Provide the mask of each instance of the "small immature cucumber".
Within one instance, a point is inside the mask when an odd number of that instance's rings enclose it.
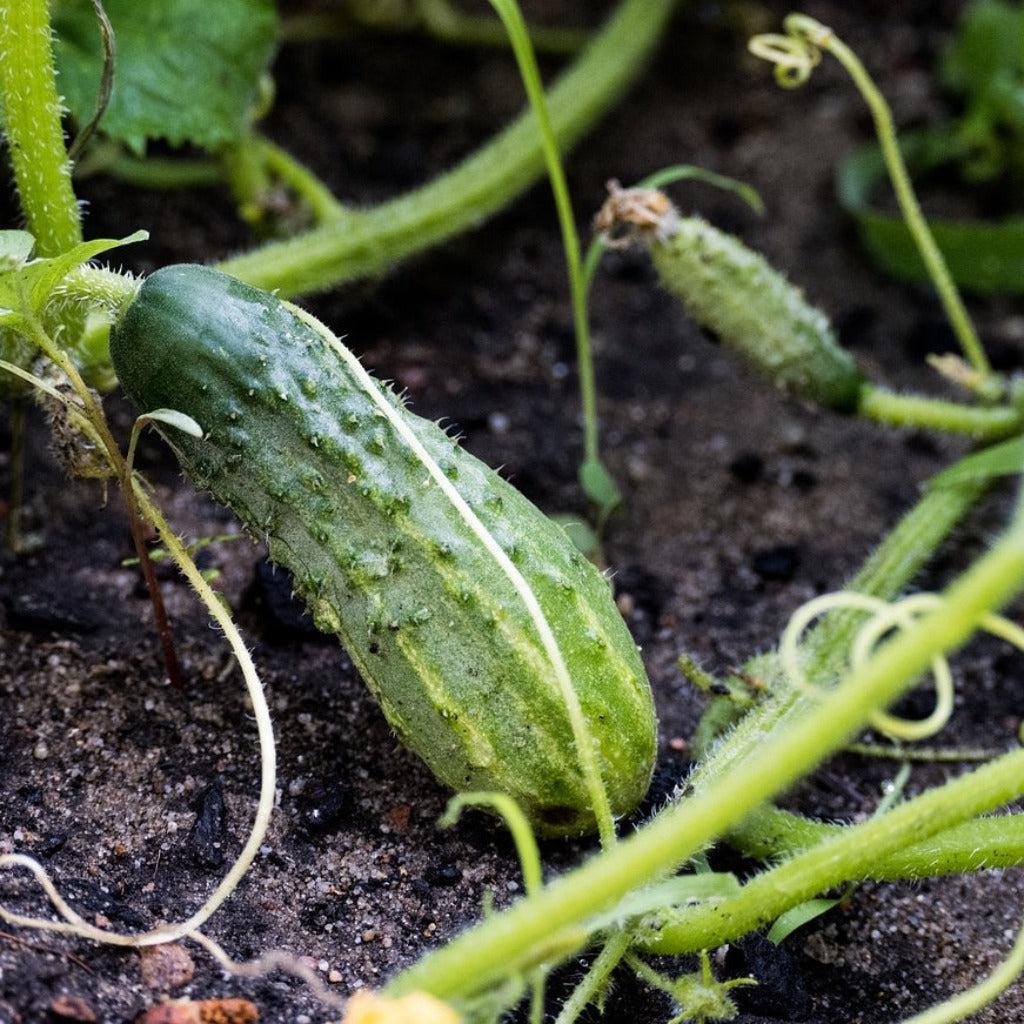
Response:
[[[724,345],[738,352],[752,367],[788,394],[844,413],[856,410],[864,380],[851,355],[838,343],[827,316],[808,302],[800,290],[745,244],[698,217],[681,217],[663,194],[651,189],[614,189],[597,219],[597,226],[608,235],[640,236],[646,243],[662,284],[683,303],[689,315],[701,326],[714,332]]]
[[[839,345],[826,315],[806,301],[801,291],[758,254],[733,237],[698,217],[679,218],[674,231],[663,241],[654,240],[649,251],[664,286],[677,296],[695,321],[716,333],[725,345],[739,352],[752,366],[788,394],[838,411],[851,412],[856,408],[863,379],[851,355]]]
[[[195,418],[205,437],[169,436],[189,477],[232,509],[255,535],[267,539],[272,560],[289,568],[320,629],[338,635],[402,742],[419,754],[441,781],[458,790],[499,790],[512,796],[546,834],[573,834],[593,827],[594,819],[567,712],[536,626],[508,575],[437,481],[443,477],[454,488],[529,584],[557,641],[591,734],[613,813],[634,809],[648,788],[656,747],[656,719],[644,668],[603,575],[575,550],[564,531],[489,468],[463,450],[436,425],[411,414],[389,388],[373,379],[321,324],[271,295],[203,266],[181,265],[161,269],[148,278],[111,332],[111,357],[124,390],[141,411],[172,407]]]

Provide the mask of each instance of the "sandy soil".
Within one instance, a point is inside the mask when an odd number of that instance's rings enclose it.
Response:
[[[132,930],[179,919],[200,903],[244,839],[254,807],[256,740],[237,676],[224,674],[226,647],[172,572],[164,583],[190,684],[181,692],[166,686],[136,572],[120,564],[131,552],[119,504],[101,512],[97,489],[65,480],[47,459],[44,427],[35,422],[26,526],[46,542],[33,556],[0,562],[0,848],[37,854],[84,914]],[[663,728],[658,793],[687,770],[686,743],[704,704],[673,667],[681,649],[722,671],[770,645],[796,604],[840,584],[919,492],[919,485],[965,446],[810,411],[776,396],[707,340],[656,287],[644,259],[630,253],[611,259],[593,305],[605,446],[628,500],[610,528],[605,552],[655,689]],[[498,826],[472,814],[450,833],[434,828],[447,796],[393,737],[343,652],[289,605],[287,580],[261,566],[261,551],[244,541],[207,552],[254,648],[277,722],[281,799],[266,846],[250,875],[208,930],[239,958],[276,946],[310,957],[339,990],[376,984],[476,918],[486,891],[503,907],[521,891],[511,844]],[[749,181],[764,193],[769,214],[760,222],[733,200],[699,185],[679,190],[680,201],[762,249],[835,318],[843,338],[872,376],[898,386],[939,389],[922,356],[950,342],[931,296],[885,281],[868,266],[831,194],[834,161],[868,133],[865,114],[850,87],[828,66],[806,90],[784,95],[743,54],[742,39],[715,5],[693,4],[675,23],[646,79],[573,157],[569,173],[581,221],[600,204],[606,178],[634,179],[673,161],[695,162]],[[378,372],[408,387],[418,413],[453,418],[473,452],[504,471],[548,512],[582,510],[574,472],[581,442],[566,284],[549,194],[540,186],[490,225],[402,268],[391,277],[310,303]],[[426,41],[376,41],[295,47],[281,56],[271,133],[324,176],[344,199],[367,203],[417,183],[477,145],[520,105],[512,61],[500,54],[450,51]],[[774,951],[753,940],[718,956],[726,971],[754,971],[763,985],[745,994],[742,1020],[845,1024],[893,1021],[965,986],[999,962],[1020,915],[1020,873],[1007,871],[911,886],[863,886],[851,902]],[[143,982],[138,956],[35,935],[0,936],[0,1022],[39,1021],[58,994],[82,995],[105,1022],[127,1022],[161,995]],[[114,235],[147,226],[153,241],[123,255],[136,270],[229,253],[251,243],[219,191],[154,195],[87,181],[89,233]],[[927,76],[936,43],[961,5],[905,2],[807,5],[855,43],[894,99],[899,122],[912,125],[942,110]],[[1020,659],[995,644],[979,644],[959,661],[960,699],[949,743],[1010,745],[1021,720]],[[803,809],[838,817],[869,812],[892,766],[844,756],[825,767],[791,799]],[[196,952],[195,975],[175,996],[248,995],[269,1021],[302,1023],[330,1019],[293,980],[231,981]],[[234,530],[232,516],[190,491],[155,438],[145,440],[139,457],[178,529],[191,537]],[[960,530],[923,582],[934,587],[977,553],[1005,516],[1005,498],[992,500]],[[1016,366],[1024,327],[1019,305],[992,299],[971,305],[998,359]],[[672,1015],[662,998],[623,978],[607,1019],[660,1022]],[[0,897],[11,906],[40,906],[24,879],[0,878]],[[1012,994],[977,1019],[989,1023],[1024,1019],[1024,1002]],[[555,20],[577,18],[585,5],[566,1],[528,6]],[[575,863],[586,843],[547,847],[552,871]],[[915,769],[911,793],[956,772],[955,768]],[[131,421],[127,406],[113,397],[109,412],[123,431]],[[784,7],[731,6],[755,21]],[[572,983],[572,966],[552,986],[556,996]]]

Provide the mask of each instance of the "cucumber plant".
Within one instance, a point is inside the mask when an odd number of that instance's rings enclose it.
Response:
[[[287,299],[381,270],[495,211],[546,167],[554,187],[567,254],[581,365],[590,358],[585,298],[601,249],[582,261],[559,156],[627,82],[671,14],[671,0],[626,0],[550,94],[541,90],[529,32],[512,0],[493,0],[516,54],[533,110],[450,174],[380,207],[355,212],[257,131],[275,19],[269,2],[224,3],[198,41],[242,49],[211,119],[186,84],[152,86],[129,4],[56,3],[56,62],[71,84],[75,46],[85,87],[68,90],[77,120],[98,132],[82,144],[83,162],[135,181],[227,180],[254,222],[268,177],[280,179],[307,203],[315,226],[214,267],[164,266],[141,281],[88,263],[114,243],[84,241],[55,87],[47,0],[0,0],[0,100],[27,227],[0,237],[0,367],[20,390],[54,402],[73,470],[118,482],[132,523],[148,521],[228,637],[256,713],[262,755],[259,803],[250,837],[228,874],[190,919],[132,936],[100,930],[70,907],[40,864],[25,854],[2,854],[0,868],[30,871],[61,918],[58,922],[0,908],[5,922],[135,948],[188,937],[241,976],[282,969],[298,974],[351,1024],[373,1019],[494,1020],[529,995],[531,1022],[543,1021],[549,970],[586,950],[594,954],[584,977],[558,1008],[558,1024],[569,1024],[601,999],[620,964],[673,999],[679,1020],[730,1020],[743,979],[717,980],[707,950],[777,921],[775,935],[830,905],[807,901],[865,878],[908,879],[1024,863],[1022,816],[982,817],[1024,794],[1024,751],[1008,750],[968,773],[852,826],[827,825],[777,809],[771,801],[870,725],[904,741],[933,733],[949,716],[953,683],[945,657],[983,630],[1024,648],[1024,631],[996,613],[1024,587],[1024,502],[989,550],[941,595],[899,596],[996,476],[1020,469],[1021,418],[1016,383],[993,373],[967,312],[935,253],[911,191],[901,198],[969,364],[945,361],[975,393],[973,404],[896,394],[868,381],[837,340],[826,318],[760,256],[699,218],[683,218],[657,186],[679,172],[613,194],[598,220],[605,245],[641,238],[665,286],[769,382],[799,399],[850,415],[968,435],[982,442],[1004,439],[940,475],[842,591],[796,611],[777,651],[759,655],[721,685],[689,661],[688,673],[720,697],[702,722],[702,757],[678,795],[626,840],[617,838],[614,820],[641,800],[654,762],[655,720],[645,671],[604,580],[557,525],[369,374],[332,331]],[[167,438],[193,483],[221,500],[294,576],[319,625],[341,638],[399,736],[458,794],[444,823],[472,804],[492,809],[507,821],[523,864],[525,896],[345,1006],[302,961],[276,952],[239,965],[202,929],[252,865],[273,810],[276,778],[272,726],[253,663],[228,613],[165,520],[133,463],[139,432],[152,425]],[[756,40],[751,48],[779,63],[784,84],[801,81],[827,49],[851,69],[885,135],[888,110],[853,53],[824,26],[797,16],[784,36]],[[917,1024],[956,1020],[991,1000],[1024,968],[1024,930],[1005,963],[987,981],[911,1019]],[[602,850],[547,883],[531,828],[558,836],[597,826]],[[117,379],[140,412],[123,456],[91,384]],[[930,668],[936,673],[938,709],[923,726],[886,716],[886,709]],[[409,0],[414,23],[463,41],[481,28],[436,0]],[[745,881],[707,869],[704,851],[719,838],[769,865]],[[142,150],[148,138],[188,141],[210,151],[200,164],[157,161]],[[163,28],[196,19],[192,0],[145,10]],[[700,953],[700,971],[669,976],[645,958]],[[588,465],[598,465],[593,384],[584,365]],[[171,109],[131,119],[133,90],[155,93]],[[86,44],[96,6],[122,47]],[[365,26],[370,8],[355,0],[343,10]]]

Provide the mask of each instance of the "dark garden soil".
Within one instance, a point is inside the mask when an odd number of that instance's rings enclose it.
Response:
[[[225,671],[226,646],[176,575],[161,572],[189,683],[182,692],[165,685],[144,592],[133,569],[121,566],[131,550],[119,502],[104,510],[97,487],[67,481],[47,457],[44,425],[33,421],[26,528],[43,541],[34,555],[0,562],[0,848],[38,855],[84,915],[127,930],[185,918],[211,889],[248,833],[258,778],[255,733],[237,674]],[[677,652],[689,650],[713,670],[728,670],[774,642],[790,611],[816,593],[837,588],[919,492],[921,483],[966,446],[820,413],[783,400],[712,345],[657,288],[644,258],[627,253],[610,258],[592,303],[605,447],[627,501],[609,528],[605,551],[623,610],[643,650],[661,714],[661,758],[648,812],[687,768],[687,741],[704,703],[673,667]],[[503,907],[521,893],[514,854],[502,828],[476,814],[443,834],[434,827],[447,797],[417,760],[400,748],[345,655],[290,603],[287,579],[263,566],[260,550],[243,541],[205,552],[253,647],[275,716],[280,760],[280,804],[258,863],[207,930],[238,958],[279,947],[310,958],[339,992],[375,984],[477,918],[486,891]],[[859,98],[828,64],[805,90],[783,94],[743,52],[744,32],[774,26],[786,5],[692,3],[676,21],[648,75],[571,159],[570,179],[581,220],[600,206],[607,177],[630,181],[670,162],[694,162],[747,180],[763,192],[769,215],[760,221],[733,199],[699,185],[680,190],[681,201],[763,250],[834,317],[842,336],[870,375],[894,385],[941,391],[923,356],[954,347],[931,295],[886,281],[866,263],[830,189],[835,161],[870,130]],[[539,186],[484,228],[400,267],[390,278],[310,302],[375,371],[409,389],[416,412],[457,422],[470,450],[503,471],[546,512],[583,511],[574,473],[581,441],[564,261],[546,186]],[[318,171],[342,198],[366,204],[417,184],[478,145],[520,107],[521,88],[511,60],[502,54],[447,49],[430,41],[373,39],[289,48],[280,56],[270,133]],[[967,985],[998,963],[1023,912],[1019,871],[909,885],[863,886],[849,903],[775,949],[753,940],[716,955],[723,972],[752,971],[763,984],[743,994],[744,1021],[891,1022]],[[0,937],[0,1022],[41,1021],[58,994],[83,996],[104,1022],[127,1022],[162,994],[143,982],[138,955],[24,932]],[[154,195],[95,179],[82,183],[90,236],[120,235],[145,226],[152,241],[124,251],[124,262],[143,273],[167,262],[220,257],[253,242],[218,190]],[[893,99],[900,124],[916,124],[941,112],[928,70],[959,3],[809,3],[859,49]],[[960,706],[943,743],[999,747],[1013,744],[1024,708],[1018,681],[1024,662],[994,644],[977,644],[959,660]],[[826,766],[791,799],[806,811],[845,817],[868,814],[893,766],[844,755]],[[268,1022],[331,1020],[296,982],[279,976],[254,983],[227,980],[197,951],[194,977],[175,996],[248,995]],[[231,516],[181,482],[164,446],[148,437],[139,457],[177,529],[190,537],[234,531]],[[975,556],[1006,516],[1006,495],[989,500],[947,546],[923,583],[935,587]],[[1003,300],[971,303],[998,363],[1018,366],[1024,345],[1024,310]],[[609,1021],[664,1022],[672,1014],[661,998],[624,979],[609,1004]],[[558,0],[525,6],[551,21],[598,20],[606,6]],[[7,905],[42,908],[25,878],[2,877],[0,896]],[[1024,997],[1013,994],[977,1020],[1024,1021]],[[589,847],[556,843],[545,850],[554,871],[572,865]],[[956,772],[951,766],[915,769],[911,793]],[[108,408],[123,433],[132,414],[115,396]],[[573,982],[569,969],[552,986],[557,996]]]

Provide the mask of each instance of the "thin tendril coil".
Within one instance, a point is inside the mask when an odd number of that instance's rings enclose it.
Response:
[[[748,49],[751,54],[774,65],[774,72],[777,84],[782,87],[790,89],[799,87],[807,81],[814,69],[821,62],[821,49],[803,35],[768,33],[752,37],[748,43]]]
[[[779,653],[784,674],[791,685],[804,692],[819,696],[819,689],[807,679],[802,666],[799,644],[801,637],[813,620],[828,612],[845,609],[869,612],[871,616],[859,629],[851,645],[850,668],[857,669],[868,661],[881,641],[891,630],[908,628],[916,617],[931,611],[941,604],[941,597],[928,593],[916,594],[891,603],[878,598],[850,591],[841,591],[818,597],[798,608],[787,625],[780,642]],[[935,707],[928,717],[918,720],[909,720],[880,711],[871,716],[871,723],[879,731],[895,739],[910,741],[925,739],[935,735],[948,723],[954,708],[954,683],[949,663],[944,656],[938,655],[930,662],[936,697]],[[1024,650],[1024,629],[1000,614],[985,614],[979,626],[987,632]]]

